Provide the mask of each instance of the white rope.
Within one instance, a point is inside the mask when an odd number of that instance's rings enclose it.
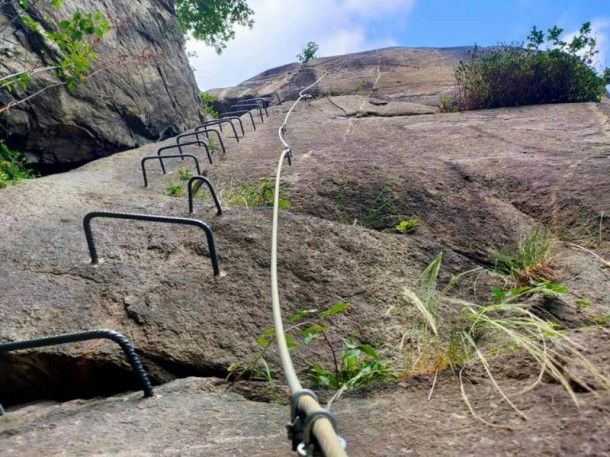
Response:
[[[276,173],[273,210],[271,251],[271,294],[276,338],[282,365],[289,388],[293,394],[302,390],[302,386],[296,374],[290,355],[284,332],[284,328],[282,320],[277,272],[277,241],[279,210],[279,199],[282,165],[287,155],[292,153],[292,149],[282,136],[290,115],[300,100],[307,96],[306,91],[320,82],[327,75],[326,71],[317,81],[299,92],[299,96],[287,113],[284,121],[280,127],[278,132],[280,140],[285,148],[280,156]],[[330,457],[347,457],[347,454],[341,445],[338,437],[330,421],[325,418],[320,418],[313,424],[313,432],[325,456]],[[321,408],[319,404],[312,396],[302,395],[299,400],[298,408],[307,415]]]
[[[285,117],[284,121],[278,130],[279,138],[285,148],[280,156],[277,168],[275,184],[272,229],[271,254],[271,282],[272,302],[276,336],[280,356],[284,372],[290,389],[293,393],[303,389],[299,380],[293,366],[284,334],[279,295],[279,290],[277,274],[277,240],[279,209],[279,197],[282,166],[287,154],[291,154],[292,150],[283,137],[283,133],[290,115],[300,100],[306,96],[305,91],[318,84],[327,74],[326,71],[321,77],[312,84],[299,92],[299,97],[290,108]]]

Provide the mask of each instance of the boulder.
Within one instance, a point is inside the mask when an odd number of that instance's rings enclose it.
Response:
[[[120,151],[173,136],[197,124],[201,120],[197,87],[183,47],[184,38],[174,13],[173,2],[165,0],[147,0],[140,2],[121,0],[104,2],[97,0],[65,0],[60,8],[51,8],[48,2],[31,2],[28,14],[33,17],[46,18],[43,25],[50,27],[75,12],[102,12],[112,25],[102,41],[93,46],[98,56],[90,77],[73,92],[69,92],[51,72],[37,72],[28,93],[41,89],[45,90],[25,103],[18,105],[2,116],[2,138],[13,148],[24,152],[42,167],[79,164]],[[9,21],[17,14],[12,2],[4,2],[0,14],[0,55],[3,67],[2,74],[10,74],[28,67],[34,68],[48,65],[47,56],[54,52],[19,21]],[[19,91],[12,94],[0,92],[0,107],[27,96]]]

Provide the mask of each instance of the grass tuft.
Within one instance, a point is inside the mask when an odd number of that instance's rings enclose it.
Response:
[[[505,277],[517,287],[528,286],[538,282],[556,281],[553,263],[556,258],[556,253],[553,248],[557,240],[547,229],[536,225],[529,234],[520,235],[515,249],[510,252],[495,251],[496,258],[495,271]]]
[[[398,358],[404,362],[404,368],[399,378],[403,379],[422,374],[435,374],[435,381],[439,371],[449,368],[459,377],[462,395],[474,417],[481,419],[475,412],[467,397],[462,378],[462,371],[477,364],[483,368],[490,381],[503,398],[515,411],[522,420],[527,418],[494,379],[489,361],[500,354],[509,352],[522,351],[540,366],[540,374],[536,381],[528,390],[538,385],[545,374],[557,381],[577,405],[578,401],[575,391],[575,386],[582,390],[592,391],[591,382],[601,389],[610,391],[610,380],[585,356],[585,349],[570,338],[570,334],[555,322],[548,321],[533,313],[529,304],[524,301],[532,295],[549,293],[547,283],[531,286],[522,291],[501,295],[489,304],[480,304],[452,297],[448,294],[462,277],[480,269],[466,272],[454,277],[444,289],[438,289],[438,277],[442,261],[440,253],[423,272],[418,293],[408,288],[403,289],[403,296],[407,303],[414,305],[421,315],[421,324],[404,332],[400,345]],[[559,294],[563,291],[556,288],[553,293]],[[566,363],[569,359],[570,367]]]

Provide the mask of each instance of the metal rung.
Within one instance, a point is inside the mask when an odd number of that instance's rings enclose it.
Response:
[[[215,276],[220,275],[220,269],[212,230],[207,224],[199,220],[179,217],[172,217],[153,215],[97,211],[88,213],[83,220],[84,230],[92,264],[98,264],[99,260],[91,227],[91,221],[95,218],[109,218],[131,220],[155,222],[167,223],[196,226],[202,229],[206,236],[208,247]]]
[[[4,343],[0,343],[0,353],[4,353],[18,350],[29,349],[90,340],[97,339],[109,339],[119,344],[126,356],[142,388],[145,397],[150,397],[154,396],[154,390],[138,356],[135,352],[134,348],[130,341],[123,335],[113,330],[103,329],[89,331],[63,334],[35,339]],[[0,416],[5,413],[0,404]]]

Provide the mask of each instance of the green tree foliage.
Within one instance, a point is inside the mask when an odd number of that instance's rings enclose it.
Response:
[[[312,59],[317,57],[316,54],[319,48],[318,44],[312,41],[310,41],[302,50],[297,56],[297,58],[301,63],[305,63]]]
[[[250,27],[254,24],[252,17],[254,11],[250,9],[245,0],[176,0],[176,15],[185,34],[189,34],[194,38],[214,47],[219,55],[226,46],[226,42],[235,37],[235,24]]]
[[[18,72],[6,75],[0,74],[0,90],[4,89],[13,95],[17,100],[6,106],[0,107],[0,112],[5,111],[21,103],[43,91],[58,84],[52,84],[38,89],[33,93],[28,93],[28,89],[32,84],[32,78],[35,74],[46,71],[53,72],[70,91],[74,90],[90,72],[90,64],[96,60],[96,54],[91,43],[101,39],[108,30],[109,22],[102,16],[101,12],[93,13],[86,13],[76,12],[70,18],[60,21],[56,26],[55,30],[43,26],[29,12],[30,6],[26,0],[18,0],[13,6],[17,16],[10,18],[10,22],[18,20],[31,31],[40,35],[48,47],[55,52],[48,53],[48,58],[44,67],[30,67]],[[49,0],[50,5],[56,8],[61,7],[61,0]]]
[[[550,28],[546,34],[534,27],[528,37],[525,48],[521,45],[500,46],[490,49],[481,49],[475,46],[468,60],[460,62],[455,74],[458,84],[460,109],[467,110],[492,108],[533,104],[599,101],[603,95],[604,87],[610,83],[610,69],[606,68],[601,75],[593,69],[598,53],[595,38],[591,36],[591,27],[588,21],[581,28],[576,36],[568,43],[559,39],[564,31],[557,27]]]

